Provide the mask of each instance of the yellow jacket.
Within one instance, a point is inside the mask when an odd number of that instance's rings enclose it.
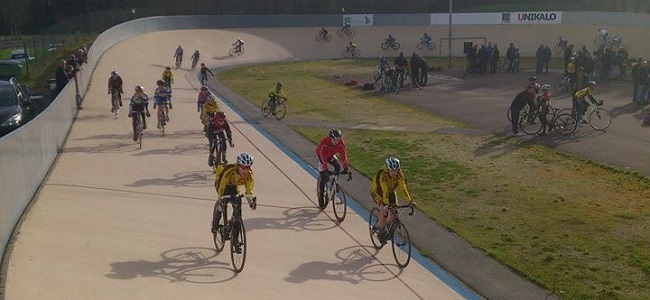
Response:
[[[400,170],[397,176],[393,178],[389,176],[386,166],[385,166],[379,170],[378,170],[374,178],[371,183],[371,195],[374,201],[378,204],[382,203],[388,206],[389,202],[389,193],[396,193],[397,189],[400,193],[400,197],[410,203],[413,201],[407,189],[405,177],[404,173]],[[395,198],[395,205],[397,205],[397,198]]]
[[[245,186],[245,197],[253,197],[253,185],[254,187],[253,173],[252,169],[248,169],[250,170],[242,176],[239,171],[239,168],[237,164],[229,164],[225,166],[221,165],[217,168],[216,173],[215,188],[219,199],[224,195],[225,188],[230,185],[235,186],[236,192],[238,194],[240,193],[238,187],[242,185]]]
[[[210,115],[214,114],[220,111],[219,107],[216,101],[207,101],[203,106],[201,117],[201,119],[205,121],[207,116]]]

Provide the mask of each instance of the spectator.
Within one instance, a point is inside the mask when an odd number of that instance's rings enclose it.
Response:
[[[58,95],[63,88],[68,83],[69,79],[66,69],[66,62],[65,60],[61,60],[55,72],[55,80],[56,84],[55,95]]]
[[[410,60],[411,83],[411,86],[419,88],[419,79],[420,65],[422,61],[420,55],[414,52],[411,57]]]
[[[513,43],[510,43],[510,45],[506,53],[506,58],[508,61],[508,67],[507,72],[510,73],[510,72],[514,72],[515,62],[515,52],[516,48],[515,48]]]
[[[520,68],[519,67],[520,57],[519,48],[515,48],[514,59],[514,61],[515,63],[513,72],[519,72]]]
[[[403,83],[404,77],[406,70],[408,67],[408,62],[401,51],[399,55],[394,61],[394,65],[396,69],[396,71],[400,79],[399,86],[401,88],[403,87]]]
[[[497,65],[500,60],[500,52],[497,44],[495,44],[492,52],[492,56],[490,62],[490,66],[491,72],[492,74],[497,73]]]
[[[542,56],[542,67],[546,74],[548,74],[548,68],[549,62],[551,58],[552,54],[550,47],[547,44],[544,48]]]
[[[540,45],[537,50],[536,53],[536,74],[540,74],[542,69],[543,61],[543,57],[544,45]]]
[[[642,89],[647,77],[647,67],[646,69],[647,62],[645,65],[643,58],[639,57],[634,65],[631,70],[633,87],[633,102],[641,103],[641,97],[639,97],[640,93],[640,89]]]
[[[422,87],[426,86],[428,81],[428,75],[429,65],[427,61],[422,57],[418,55],[419,59],[420,59],[419,70],[419,79],[418,84],[421,88]]]
[[[477,55],[478,53],[479,67],[479,71],[481,74],[485,74],[487,70],[487,60],[488,62],[486,46],[484,45],[483,44],[479,50],[478,49]]]

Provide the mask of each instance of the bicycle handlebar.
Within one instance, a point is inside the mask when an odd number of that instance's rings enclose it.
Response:
[[[409,216],[412,216],[414,213],[414,209],[415,205],[411,204],[406,204],[408,205],[400,205],[392,207],[390,207],[394,209],[398,209],[409,208],[410,209]]]
[[[352,180],[352,172],[348,171],[337,172],[331,171],[328,170],[327,173],[329,175],[335,175],[337,176],[343,174],[347,174],[348,176],[347,180],[345,181],[349,181]]]

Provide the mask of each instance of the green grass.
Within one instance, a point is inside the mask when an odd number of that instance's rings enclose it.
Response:
[[[454,231],[472,244],[513,269],[524,277],[545,287],[564,299],[649,299],[650,288],[650,181],[637,173],[628,172],[554,151],[546,147],[507,137],[433,133],[422,128],[456,127],[465,125],[344,86],[333,75],[355,74],[361,76],[372,71],[373,61],[326,60],[251,66],[229,70],[218,75],[225,84],[258,105],[265,98],[266,92],[278,80],[284,81],[290,98],[289,118],[302,119],[304,124],[293,128],[315,143],[327,130],[321,122],[342,123],[352,126],[360,124],[391,125],[391,130],[344,129],[351,164],[365,176],[371,176],[388,155],[400,157],[409,180],[409,187],[421,210],[432,219]]]

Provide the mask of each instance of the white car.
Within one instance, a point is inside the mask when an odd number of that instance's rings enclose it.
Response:
[[[26,60],[32,61],[36,58],[32,56],[22,50],[16,50],[12,52],[9,60],[14,61],[20,62],[21,63],[25,61]]]

